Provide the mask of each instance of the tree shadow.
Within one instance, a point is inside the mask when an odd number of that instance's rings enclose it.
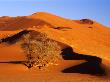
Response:
[[[5,62],[0,62],[0,63],[13,64],[21,64],[29,68],[29,70],[32,66],[32,64],[29,64],[28,61],[7,61]]]
[[[24,64],[25,61],[7,61],[5,62],[0,62],[1,63],[5,63],[16,64]]]
[[[83,54],[79,54],[73,51],[74,50],[70,47],[68,47],[62,50],[62,56],[64,60],[85,60],[87,61],[78,65],[67,68],[61,71],[64,73],[78,73],[85,74],[96,75],[100,76],[107,75],[107,74],[105,70],[102,66],[102,59],[98,57],[94,56],[87,55]]]

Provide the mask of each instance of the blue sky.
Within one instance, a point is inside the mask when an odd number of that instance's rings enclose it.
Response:
[[[97,21],[98,22],[99,22],[109,27],[110,27],[110,0],[0,0],[0,16],[16,16],[29,15],[35,12],[47,12],[55,14],[66,18],[75,19],[89,18]]]

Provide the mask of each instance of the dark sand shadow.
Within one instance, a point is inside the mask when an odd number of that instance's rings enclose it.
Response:
[[[69,68],[67,68],[62,71],[64,73],[76,73],[87,74],[99,76],[103,76],[107,75],[107,74],[104,68],[101,67],[101,65],[93,62],[86,62],[75,66],[73,66]]]
[[[24,30],[12,36],[6,37],[7,38],[2,38],[0,41],[0,43],[6,42],[10,44],[16,43],[23,35],[29,33],[31,31],[26,30]]]
[[[28,63],[27,61],[9,61],[5,62],[0,62],[0,63],[13,64],[21,64],[29,68],[30,68],[34,65]]]
[[[98,57],[94,56],[87,55],[75,53],[71,47],[69,47],[62,50],[62,56],[64,60],[85,60],[87,61],[78,65],[67,68],[61,71],[64,73],[78,73],[85,74],[96,75],[100,76],[107,75],[106,71],[105,70],[102,66],[102,59]]]
[[[0,62],[1,63],[6,63],[9,64],[7,63],[14,64],[24,64],[25,61],[7,61],[5,62]]]

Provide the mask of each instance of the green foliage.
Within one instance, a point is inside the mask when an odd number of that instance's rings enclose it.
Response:
[[[47,38],[48,37],[44,34],[40,34],[36,36],[38,37],[32,38],[31,38],[30,34],[26,35],[25,34],[23,42],[22,47],[23,48],[26,55],[26,64],[29,68],[34,67],[44,67],[49,65],[50,64],[54,64],[57,60],[61,58],[60,56],[61,50],[57,43],[57,42],[54,41]]]

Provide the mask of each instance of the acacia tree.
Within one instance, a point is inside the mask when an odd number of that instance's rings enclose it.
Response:
[[[28,33],[27,35],[24,35],[23,44],[22,42],[22,47],[24,50],[26,56],[26,60],[25,65],[29,68],[33,67],[33,62],[34,64],[32,53],[32,47],[31,40],[32,42],[31,37]]]
[[[31,38],[30,34],[28,34],[24,36],[23,45],[22,43],[22,48],[23,48],[26,55],[26,59],[27,59],[25,64],[27,64],[25,65],[29,67],[28,68],[34,67],[38,67],[40,68],[46,66],[48,66],[50,64],[54,64],[57,60],[61,58],[60,54],[61,52],[61,50],[57,43],[57,42],[54,41],[47,38],[48,37],[44,34],[40,34],[36,36],[38,37],[32,38]]]

